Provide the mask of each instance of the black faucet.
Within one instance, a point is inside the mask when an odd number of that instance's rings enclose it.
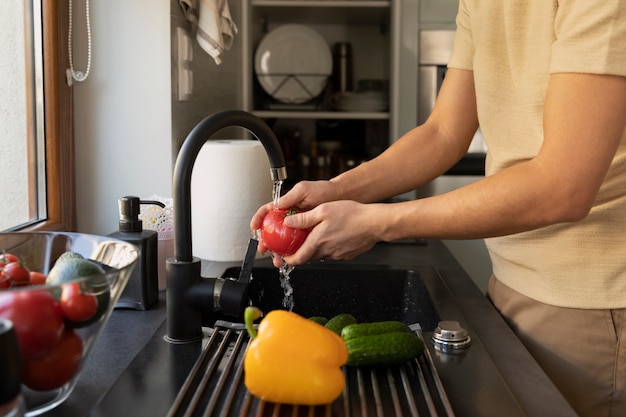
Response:
[[[274,181],[283,181],[286,177],[285,161],[279,142],[271,129],[259,118],[245,111],[227,110],[210,115],[195,126],[184,141],[177,158],[173,176],[174,257],[166,260],[166,274],[167,286],[166,297],[167,319],[167,340],[173,343],[186,343],[202,339],[202,312],[221,311],[226,314],[236,316],[240,314],[247,301],[247,290],[248,282],[241,282],[231,279],[201,277],[201,260],[192,255],[191,196],[191,178],[193,166],[199,152],[206,141],[219,130],[228,127],[240,127],[246,129],[262,143],[267,154],[270,164],[270,175]]]

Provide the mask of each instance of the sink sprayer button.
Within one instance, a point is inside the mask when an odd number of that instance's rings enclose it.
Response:
[[[444,352],[448,352],[467,348],[471,343],[471,338],[466,330],[456,321],[440,321],[432,336],[432,341],[435,348]]]

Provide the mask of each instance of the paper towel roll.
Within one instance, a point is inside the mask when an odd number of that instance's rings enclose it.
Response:
[[[209,140],[203,146],[197,157],[192,173],[191,184],[192,238],[193,255],[201,259],[222,262],[243,261],[251,233],[249,227],[251,218],[258,208],[272,199],[272,182],[268,158],[261,143],[256,140]]]

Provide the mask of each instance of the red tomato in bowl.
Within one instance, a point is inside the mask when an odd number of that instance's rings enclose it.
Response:
[[[19,262],[19,257],[13,254],[5,252],[0,252],[0,289],[4,288],[8,288],[14,285],[11,279],[8,275],[4,273],[4,269],[6,265],[15,262]]]
[[[59,388],[71,380],[76,374],[78,370],[82,359],[83,351],[83,344],[81,338],[72,329],[64,331],[59,342],[45,355],[24,361],[23,372],[23,381],[25,385],[34,390],[45,391],[51,390]]]
[[[288,216],[298,212],[293,209],[274,209],[266,214],[262,221],[260,230],[261,238],[268,249],[279,255],[290,255],[296,252],[304,242],[311,229],[300,229],[289,227],[284,224],[284,219]]]
[[[8,288],[11,286],[11,282],[4,274],[2,270],[0,270],[0,289],[7,288]]]
[[[3,253],[0,253],[0,268],[2,268],[7,264],[13,262],[18,262],[19,260],[18,256],[15,255],[10,253],[5,252],[1,252]]]
[[[65,317],[73,322],[83,322],[93,317],[96,313],[98,306],[98,298],[89,290],[83,291],[79,283],[77,282],[71,282],[63,285],[60,301],[61,308]]]
[[[44,354],[51,350],[59,341],[64,328],[64,319],[60,306],[54,297],[46,290],[20,290],[14,291],[0,291],[0,318],[5,318],[12,321],[15,329],[22,356],[25,359],[36,357]]]
[[[30,271],[26,268],[18,261],[13,261],[15,262],[10,262],[5,265],[2,272],[5,278],[9,280],[11,286],[25,286],[30,284]]]
[[[33,285],[44,285],[46,281],[47,276],[41,272],[37,271],[30,271],[30,284]]]

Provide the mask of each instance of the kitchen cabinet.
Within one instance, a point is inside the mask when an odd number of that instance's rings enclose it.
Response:
[[[401,7],[405,0],[244,0],[242,15],[242,56],[243,78],[242,84],[243,108],[267,121],[277,134],[289,161],[297,160],[299,167],[291,167],[296,179],[331,176],[337,171],[313,171],[317,162],[329,164],[333,161],[315,159],[339,150],[347,159],[341,160],[336,169],[342,170],[378,154],[394,139],[398,137],[398,110],[400,106],[399,80],[401,51]],[[335,104],[338,97],[333,90],[333,85],[329,81],[320,96],[304,103],[292,104],[279,102],[264,91],[255,70],[255,54],[260,42],[271,31],[288,24],[305,25],[321,35],[332,50],[334,45],[341,42],[348,42],[352,49],[352,70],[353,89],[374,82],[387,98],[389,107],[372,111],[338,111]],[[417,11],[415,11],[414,25],[417,25]],[[308,170],[306,165],[307,159],[310,164]]]
[[[449,28],[454,28],[455,19],[458,10],[459,0],[420,0],[420,21],[422,29],[433,27],[438,29]]]

